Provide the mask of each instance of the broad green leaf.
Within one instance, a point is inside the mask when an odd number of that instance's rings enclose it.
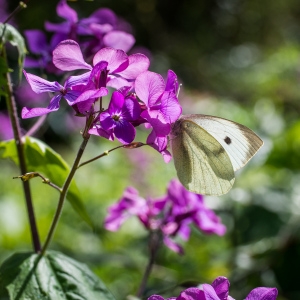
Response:
[[[28,172],[38,172],[49,179],[53,183],[60,187],[61,187],[69,173],[70,168],[60,155],[41,141],[32,137],[26,137],[24,147]],[[93,227],[92,221],[85,208],[79,195],[80,193],[76,184],[73,179],[67,194],[67,199],[75,210],[86,223]],[[18,165],[19,163],[14,139],[0,142],[0,158],[13,160]]]
[[[78,262],[58,252],[53,251],[49,251],[42,257],[37,254],[27,253],[17,253],[13,255],[4,262],[0,268],[0,299],[19,300],[36,300],[34,299],[61,300],[115,300],[114,296],[107,289],[100,279],[84,264]]]
[[[4,24],[0,23],[0,38],[2,37],[1,43],[2,47],[7,42],[16,47],[17,47],[19,55],[18,60],[19,67],[20,71],[19,78],[21,78],[21,74],[25,57],[27,50],[25,44],[24,38],[22,36],[12,25],[8,24]]]

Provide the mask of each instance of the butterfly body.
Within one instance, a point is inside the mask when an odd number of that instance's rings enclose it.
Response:
[[[235,179],[234,172],[246,164],[253,156],[263,144],[263,141],[250,129],[242,125],[229,120],[212,116],[196,114],[190,115],[183,115],[175,122],[172,128],[171,139],[171,146],[173,154],[174,162],[178,177],[182,184],[189,190],[199,194],[214,195],[221,195],[226,193],[231,189]]]

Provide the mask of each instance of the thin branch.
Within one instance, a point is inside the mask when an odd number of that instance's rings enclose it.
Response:
[[[140,142],[134,142],[126,145],[121,145],[116,147],[109,150],[104,151],[103,153],[91,159],[80,164],[77,168],[79,168],[85,165],[103,157],[108,155],[111,152],[116,150],[120,148],[132,149],[144,146],[144,145],[148,145]]]
[[[151,231],[150,233],[149,240],[149,258],[148,263],[143,276],[139,289],[137,293],[137,298],[141,298],[145,290],[147,282],[153,267],[155,260],[157,254],[161,244],[161,235],[159,232],[155,231]]]
[[[78,166],[81,158],[88,142],[90,135],[86,134],[87,135],[83,136],[83,140],[77,154],[70,172],[62,188],[56,212],[52,221],[52,223],[44,245],[41,252],[41,255],[44,255],[51,241],[55,231],[58,222],[61,215],[67,192],[74,176]]]
[[[6,72],[6,87],[5,87],[7,94],[6,99],[7,107],[12,126],[13,131],[16,144],[17,152],[20,168],[21,174],[27,173],[27,169],[24,148],[24,143],[21,137],[21,132],[17,112],[15,100],[13,94],[11,81],[10,74]],[[40,252],[41,248],[39,236],[35,218],[34,210],[32,200],[30,187],[29,182],[25,181],[26,182],[22,182],[26,204],[29,221],[34,251],[37,253]],[[1,55],[4,57],[5,61],[7,61],[6,56],[5,47],[3,47]]]
[[[44,115],[40,117],[35,123],[28,131],[25,135],[26,136],[32,136],[38,131],[45,121],[47,117],[47,115]]]
[[[30,173],[26,173],[26,174],[14,177],[12,178],[15,179],[20,178],[23,182],[26,181],[27,181],[35,177],[39,177],[42,178],[42,182],[49,185],[50,186],[57,190],[61,193],[62,191],[62,189],[56,185],[51,182],[50,181],[48,178],[46,178],[39,173],[37,172],[28,172]]]

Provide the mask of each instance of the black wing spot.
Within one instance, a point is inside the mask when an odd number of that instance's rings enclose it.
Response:
[[[229,144],[227,145],[231,144],[232,141],[231,140],[227,135],[224,140],[226,144]]]

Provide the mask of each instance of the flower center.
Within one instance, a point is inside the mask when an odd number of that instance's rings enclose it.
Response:
[[[113,115],[112,118],[114,121],[119,121],[120,117],[120,115]]]

